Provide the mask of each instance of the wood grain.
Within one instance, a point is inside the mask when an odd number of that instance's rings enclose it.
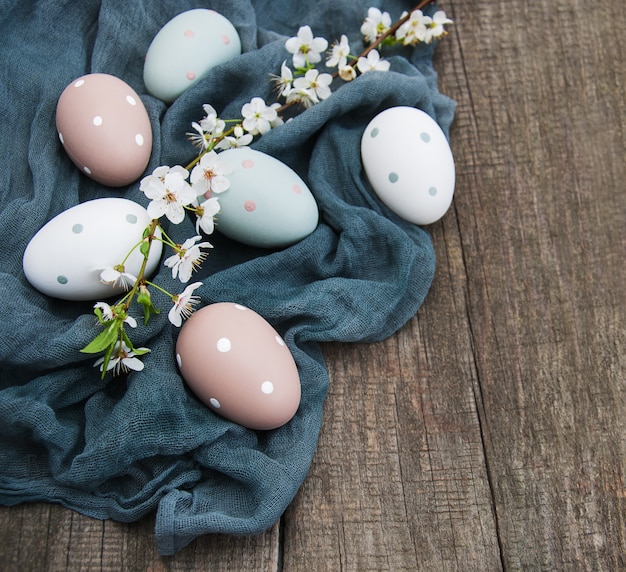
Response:
[[[625,18],[622,2],[569,0],[491,0],[483,2],[440,1],[440,5],[456,22],[435,56],[441,90],[459,102],[450,140],[458,169],[454,206],[442,221],[430,227],[439,261],[435,281],[423,307],[397,334],[379,344],[329,344],[324,347],[331,381],[318,450],[306,482],[279,524],[259,538],[204,537],[169,559],[158,557],[153,543],[153,517],[131,524],[97,521],[54,505],[35,504],[0,509],[0,560],[3,570],[284,570],[290,571],[517,570],[626,570],[626,264],[626,121]]]
[[[463,51],[471,108],[481,157],[475,192],[458,194],[456,205],[468,281],[468,318],[473,337],[482,404],[485,449],[496,510],[503,563],[507,569],[621,569],[625,568],[624,481],[626,368],[622,350],[626,347],[624,279],[624,264],[617,261],[626,253],[626,203],[623,184],[625,173],[623,66],[615,66],[624,56],[624,45],[610,39],[625,19],[619,7],[608,2],[593,4],[593,20],[599,16],[605,21],[589,26],[589,10],[584,2],[534,3],[503,3],[501,11],[471,10],[482,21],[496,25],[505,17],[512,23],[497,45],[482,44],[471,52]],[[471,70],[480,62],[493,62],[478,83]],[[492,100],[488,106],[472,95],[480,89]]]

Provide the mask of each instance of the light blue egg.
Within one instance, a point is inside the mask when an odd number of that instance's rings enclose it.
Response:
[[[218,195],[221,209],[217,216],[216,229],[223,234],[239,242],[253,246],[267,248],[282,248],[300,241],[314,231],[318,223],[318,209],[314,198],[304,181],[289,167],[270,155],[248,148],[238,148],[225,151],[220,154],[220,159],[233,170],[229,176],[230,188]]]
[[[187,89],[196,83],[214,67],[235,57],[241,53],[241,42],[236,30],[230,21],[214,10],[202,9],[194,9],[179,14],[167,23],[156,35],[148,49],[144,66],[144,82],[149,93],[169,104]]]

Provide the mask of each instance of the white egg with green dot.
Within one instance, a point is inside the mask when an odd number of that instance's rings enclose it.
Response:
[[[455,168],[452,153],[446,137],[440,127],[427,113],[412,107],[399,106],[387,109],[373,118],[364,131],[361,141],[361,158],[368,181],[379,199],[394,212],[407,221],[420,225],[429,225],[444,216],[452,201],[455,184]]]
[[[143,233],[151,220],[145,208],[133,201],[122,198],[99,198],[82,203],[60,213],[44,225],[29,242],[23,256],[23,269],[28,282],[42,293],[52,297],[69,300],[99,300],[121,295],[124,291],[123,286],[106,284],[99,281],[102,269],[120,264],[130,250],[141,242]],[[162,251],[162,242],[154,241],[148,258],[145,275],[149,276],[156,270]],[[136,276],[139,272],[144,257],[136,247],[125,263],[125,271]]]

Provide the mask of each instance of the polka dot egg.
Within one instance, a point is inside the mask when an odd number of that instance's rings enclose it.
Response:
[[[314,198],[304,181],[289,167],[274,157],[250,148],[243,147],[220,152],[220,158],[231,170],[229,176],[230,188],[218,195],[221,209],[217,217],[216,229],[228,237],[248,245],[266,248],[282,248],[298,242],[314,231],[318,222],[318,209]]]
[[[147,51],[144,67],[144,82],[149,93],[169,104],[187,89],[196,83],[214,67],[224,63],[241,53],[240,39],[234,26],[223,16],[214,10],[202,9],[193,9],[179,14],[171,20],[157,33]]]
[[[102,269],[120,264],[130,249],[141,240],[143,232],[150,222],[150,218],[145,208],[133,201],[121,198],[101,198],[82,203],[60,213],[41,228],[31,239],[24,253],[23,260],[24,274],[32,286],[44,294],[57,298],[69,300],[100,300],[121,294],[125,290],[121,285],[115,286],[99,282]],[[162,242],[154,241],[146,267],[146,275],[152,274],[158,265],[162,249]],[[143,256],[136,248],[125,264],[125,271],[136,276],[143,261]]]
[[[56,111],[56,124],[60,141],[72,161],[84,174],[105,185],[113,187],[125,186],[137,180],[143,173],[149,161],[152,147],[152,134],[150,121],[144,105],[135,91],[122,80],[111,75],[96,73],[80,77],[67,86],[60,96]]]
[[[445,135],[437,123],[426,112],[410,107],[392,107],[378,114],[367,126],[361,139],[361,158],[366,175],[375,193],[384,204],[405,220],[420,225],[429,225],[444,216],[452,201],[455,183],[455,168],[452,153]]]
[[[297,366],[285,342],[266,320],[254,311],[239,304],[222,302],[206,306],[194,312],[181,328],[176,345],[176,358],[183,378],[198,398],[217,414],[250,429],[265,430],[273,429],[285,424],[295,415],[300,403],[301,391]]]

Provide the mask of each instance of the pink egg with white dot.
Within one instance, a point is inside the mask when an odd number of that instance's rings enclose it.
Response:
[[[290,351],[279,334],[261,315],[240,304],[222,302],[206,306],[194,312],[181,328],[176,346],[176,359],[183,378],[195,395],[214,412],[229,420],[251,429],[260,430],[274,429],[287,423],[296,413],[300,404],[301,390],[298,369]]]
[[[185,91],[199,81],[213,68],[241,54],[241,44],[239,36],[235,28],[229,20],[214,10],[199,8],[180,13],[164,25],[158,32],[152,41],[147,51],[144,66],[144,82],[149,93],[169,104]]]
[[[76,79],[65,88],[59,99],[56,110],[56,125],[60,142],[73,163],[86,175],[107,186],[120,187],[133,183],[144,173],[150,158],[152,147],[152,130],[147,112],[138,94],[127,84],[119,78],[106,74],[96,73],[85,75]]]

